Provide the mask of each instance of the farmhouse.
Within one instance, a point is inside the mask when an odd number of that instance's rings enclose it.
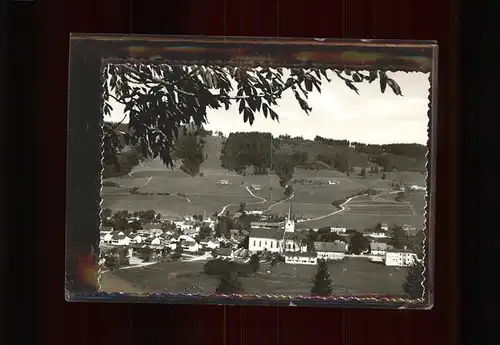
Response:
[[[160,245],[161,243],[161,239],[158,237],[151,236],[149,237],[144,239],[142,243],[144,243],[146,245]]]
[[[382,225],[381,223],[380,229],[383,231],[388,231],[389,229],[388,224],[384,223]]]
[[[130,243],[130,237],[129,239],[126,235],[122,234],[123,235],[114,235],[111,239],[111,244],[116,245],[121,245],[128,246]]]
[[[100,232],[101,234],[105,234],[113,232],[114,228],[111,226],[101,226],[100,228]]]
[[[372,255],[385,255],[387,251],[388,250],[392,250],[393,248],[393,246],[386,244],[388,243],[378,242],[371,242],[370,245],[370,251]]]
[[[362,234],[366,237],[369,237],[378,239],[387,238],[389,237],[386,233],[382,232],[370,232]]]
[[[219,247],[219,243],[212,238],[206,238],[200,241],[200,245],[204,248],[209,249],[214,249]]]
[[[313,242],[314,247],[318,258],[328,260],[341,260],[345,258],[345,254],[347,250],[348,246],[345,242],[339,241],[338,240],[334,242]]]
[[[417,255],[408,250],[387,250],[385,256],[385,266],[395,266],[404,267],[412,265],[415,261]]]
[[[290,253],[292,252],[286,252],[285,255],[285,263],[290,264],[297,264],[316,265],[317,263],[317,253],[313,252],[296,252]]]
[[[330,227],[330,229],[331,232],[340,234],[342,233],[346,233],[347,229],[348,228],[342,227],[337,227],[334,226]]]
[[[133,234],[135,235],[131,235],[130,239],[130,243],[133,244],[140,244],[142,242],[142,238],[141,235],[137,234]]]
[[[198,252],[199,250],[199,245],[196,241],[192,241],[185,240],[181,241],[181,247],[184,251],[191,252]]]

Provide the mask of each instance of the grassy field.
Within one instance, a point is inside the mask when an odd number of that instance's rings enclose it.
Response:
[[[134,288],[149,292],[214,293],[219,279],[214,276],[209,276],[203,273],[203,262],[170,262],[134,269],[105,273],[101,279],[102,284],[109,292],[114,290],[112,280],[114,275],[130,283]],[[406,274],[406,269],[402,268],[388,267],[361,259],[349,259],[329,264],[329,270],[331,275],[334,294],[340,295],[377,294],[402,294],[401,286]],[[308,295],[312,285],[311,281],[316,271],[316,266],[280,264],[274,268],[266,264],[262,264],[260,269],[255,277],[242,278],[245,293],[254,294]],[[268,275],[267,270],[271,270]]]
[[[403,215],[413,215],[414,213],[412,208],[408,205],[362,205],[364,206],[358,205],[349,205],[348,209],[343,213],[348,214],[363,214],[372,215],[370,214],[379,215],[392,215],[396,216]]]
[[[104,187],[102,191],[103,200],[102,207],[114,210],[138,211],[152,209],[166,216],[182,216],[186,214],[200,214],[205,212],[209,214],[219,211],[226,205],[235,204],[227,209],[234,212],[241,202],[248,203],[248,209],[265,209],[284,198],[283,189],[279,185],[279,179],[276,175],[243,176],[221,169],[218,157],[212,153],[202,165],[203,176],[192,177],[184,172],[167,168],[158,160],[152,160],[136,166],[129,175],[108,180],[118,183],[120,187]],[[423,174],[411,172],[397,172],[388,174],[388,180],[380,180],[380,174],[369,175],[364,179],[355,174],[348,176],[337,171],[295,169],[293,186],[294,190],[293,207],[294,213],[300,216],[309,218],[320,217],[335,211],[331,202],[349,197],[365,188],[375,188],[388,190],[391,179],[417,184],[425,180]],[[361,227],[378,222],[420,224],[424,221],[420,219],[403,219],[407,216],[411,218],[411,209],[406,206],[390,207],[395,195],[379,195],[376,204],[368,197],[359,197],[352,201],[352,208],[345,213],[310,222],[300,226],[312,227],[336,225]],[[413,193],[406,197],[418,214],[423,214],[424,197]],[[130,195],[127,190],[137,186],[142,193],[185,193],[189,199],[174,195]],[[266,199],[265,203],[251,195],[245,187],[254,184],[260,185],[261,189],[252,193]],[[288,210],[288,202],[273,207],[272,212],[286,214]],[[221,145],[217,137],[210,142],[214,150]],[[228,180],[229,185],[217,185],[220,179]],[[338,181],[339,185],[327,185],[328,180]],[[358,220],[352,220],[359,216]]]

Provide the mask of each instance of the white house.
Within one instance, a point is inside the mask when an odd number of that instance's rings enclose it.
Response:
[[[128,246],[130,243],[130,238],[125,235],[114,235],[111,239],[111,244],[116,245],[121,245]]]
[[[190,241],[184,240],[180,243],[182,249],[187,252],[198,252],[200,248],[200,245],[195,241]]]
[[[330,231],[334,233],[338,233],[338,234],[342,233],[346,233],[347,229],[348,228],[342,227],[336,227],[332,226],[331,228],[330,226]]]
[[[151,236],[152,237],[145,238],[142,243],[146,244],[147,245],[161,245],[161,239],[159,237]]]
[[[271,229],[255,228],[250,230],[248,250],[253,253],[262,251],[277,252],[282,252],[282,243],[284,230],[280,229]]]
[[[388,224],[384,223],[382,223],[380,229],[383,231],[388,231],[389,229],[389,228]]]
[[[111,241],[113,237],[114,236],[110,233],[104,233],[106,234],[101,234],[100,238],[102,243],[109,243],[107,244],[111,243]]]
[[[348,247],[347,243],[338,240],[333,242],[313,242],[314,247],[316,252],[319,259],[332,260],[340,260],[344,259],[347,251]]]
[[[379,238],[377,239],[383,238],[387,238],[389,237],[386,233],[382,232],[370,232],[368,233],[367,233],[362,234],[366,237]]]
[[[290,264],[295,264],[316,265],[317,263],[317,253],[313,252],[295,252],[291,253],[287,252],[289,253],[285,253],[285,263]]]
[[[178,228],[180,228],[181,231],[185,231],[187,230],[194,229],[195,223],[192,221],[183,221]]]
[[[209,249],[215,249],[219,247],[219,243],[213,239],[211,238],[206,238],[200,241],[200,245],[204,248]]]
[[[138,244],[142,243],[142,236],[138,234],[134,234],[136,235],[131,235],[130,239],[130,243],[133,244]]]
[[[408,250],[387,250],[385,256],[385,266],[395,266],[404,267],[412,265],[416,259],[416,254]]]
[[[194,238],[188,235],[181,235],[176,239],[180,242],[185,241],[192,242],[196,242]]]
[[[337,185],[340,183],[338,181],[330,180],[328,182],[329,185]]]
[[[378,242],[371,242],[370,245],[370,253],[373,255],[385,255],[387,251],[388,250],[392,250],[393,248],[393,246],[386,244],[388,243]]]
[[[100,232],[101,234],[105,234],[113,232],[114,228],[111,226],[101,226],[100,228]]]

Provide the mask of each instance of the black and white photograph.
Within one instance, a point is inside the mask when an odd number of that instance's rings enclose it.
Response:
[[[428,152],[430,113],[430,73],[417,72],[306,67],[242,66],[215,64],[165,64],[158,62],[119,61],[102,64],[102,173],[99,258],[99,291],[110,293],[163,293],[205,295],[316,297],[369,297],[419,299],[425,294],[425,240],[427,235],[426,196],[428,192]]]

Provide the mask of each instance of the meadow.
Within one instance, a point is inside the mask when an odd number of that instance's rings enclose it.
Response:
[[[120,290],[120,287],[114,287],[111,283],[114,275],[133,285],[137,289],[147,292],[169,292],[198,293],[209,294],[214,293],[219,281],[218,277],[206,275],[203,271],[204,262],[167,262],[144,267],[106,273],[101,277],[102,286],[107,286],[108,292]],[[403,293],[401,285],[406,275],[406,268],[389,267],[362,259],[348,259],[330,263],[329,266],[334,294],[346,296],[350,295],[373,294],[386,294],[397,295]],[[302,265],[292,265],[281,263],[274,267],[267,264],[262,264],[257,274],[252,277],[241,278],[246,294],[308,295],[312,285],[312,279],[316,271],[316,266]]]

